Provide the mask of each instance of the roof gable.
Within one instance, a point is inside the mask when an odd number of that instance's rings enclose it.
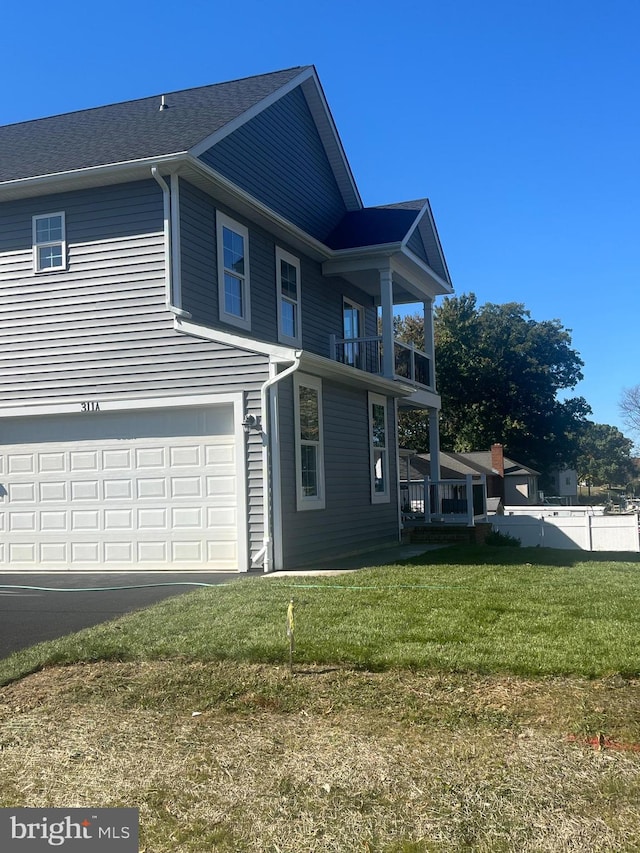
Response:
[[[419,199],[387,205],[365,208],[347,213],[343,219],[325,239],[326,245],[335,250],[351,249],[397,243],[417,257],[451,287],[452,284],[428,199]]]
[[[301,86],[297,86],[227,134],[222,133],[220,138],[199,156],[203,162],[279,214],[321,241],[326,234],[346,213],[347,204],[321,136],[316,119],[311,110]]]

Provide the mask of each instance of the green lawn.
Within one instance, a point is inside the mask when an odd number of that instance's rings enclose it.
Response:
[[[105,660],[152,660],[178,658],[192,660],[231,660],[276,663],[288,660],[284,626],[288,601],[294,598],[296,622],[296,664],[337,664],[373,671],[396,668],[485,673],[509,673],[530,676],[570,674],[592,677],[610,674],[635,675],[640,671],[640,564],[635,555],[598,555],[541,549],[462,547],[433,552],[402,565],[386,566],[323,578],[250,578],[171,599],[139,613],[15,654],[0,663],[0,685],[50,664]]]
[[[324,578],[251,578],[181,596],[107,624],[20,652],[0,662],[0,807],[129,806],[140,810],[140,853],[363,853],[540,853],[637,851],[640,834],[640,557],[531,549],[459,547],[430,553],[412,562]],[[289,598],[294,597],[297,645],[293,677],[289,674],[285,619]]]

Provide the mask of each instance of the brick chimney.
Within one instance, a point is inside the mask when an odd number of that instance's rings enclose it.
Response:
[[[501,478],[504,478],[504,461],[503,444],[496,443],[491,446],[491,467],[497,472]]]

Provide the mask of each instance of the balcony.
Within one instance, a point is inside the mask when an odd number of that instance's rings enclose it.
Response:
[[[330,356],[333,360],[376,375],[383,376],[384,353],[382,336],[377,336],[354,338],[338,338],[334,334],[330,338]],[[394,339],[394,373],[392,378],[404,380],[426,389],[435,390],[432,362],[431,358],[412,344]]]

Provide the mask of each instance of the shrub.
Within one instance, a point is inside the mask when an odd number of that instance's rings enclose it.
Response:
[[[521,547],[521,541],[515,537],[508,534],[495,530],[493,530],[485,537],[484,544],[494,546],[502,546]]]

